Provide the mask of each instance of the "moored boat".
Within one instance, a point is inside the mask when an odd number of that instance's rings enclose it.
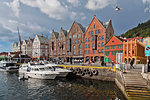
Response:
[[[69,74],[68,73],[72,72],[69,70],[64,68],[57,65],[58,64],[49,63],[47,64],[45,64],[45,66],[50,67],[54,70],[59,72],[60,73],[56,76],[59,77],[65,77]]]
[[[48,67],[42,64],[28,63],[27,66],[23,66],[25,67],[21,69],[20,67],[19,73],[25,73],[23,74],[29,77],[27,78],[31,78],[44,79],[55,79],[56,77],[59,73],[56,71],[52,71],[54,70],[50,67]]]
[[[13,72],[14,72],[18,71],[19,67],[20,66],[15,65],[17,64],[11,61],[0,61],[0,71]]]

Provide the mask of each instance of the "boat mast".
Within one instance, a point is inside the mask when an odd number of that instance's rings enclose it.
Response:
[[[22,52],[21,47],[21,37],[19,31],[19,27],[17,27],[19,40],[20,46],[20,54]]]

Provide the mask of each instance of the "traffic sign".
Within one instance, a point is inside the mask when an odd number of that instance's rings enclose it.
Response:
[[[145,48],[145,56],[150,56],[150,45],[146,45]]]

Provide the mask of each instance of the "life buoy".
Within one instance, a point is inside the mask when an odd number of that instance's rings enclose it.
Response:
[[[90,70],[88,73],[91,78],[93,75],[93,74]]]
[[[73,72],[75,74],[77,74],[76,69],[73,69],[72,73]]]
[[[93,71],[93,75],[97,76],[98,74],[98,70],[93,70],[92,73]]]
[[[84,76],[85,75],[84,71],[81,71],[81,76]]]

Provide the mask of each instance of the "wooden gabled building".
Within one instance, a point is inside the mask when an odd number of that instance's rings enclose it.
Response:
[[[58,43],[57,38],[58,40],[59,33],[54,31],[54,30],[53,28],[52,32],[49,42],[49,58],[52,59],[57,57],[58,55],[57,51],[58,47]]]
[[[100,21],[94,14],[94,17],[88,27],[85,33],[84,42],[85,42],[84,47],[84,61],[86,62],[90,60],[93,62],[99,62],[104,60],[104,45],[114,33],[114,30],[113,29],[111,20],[107,21],[109,22],[104,22]]]
[[[66,58],[66,40],[68,32],[61,27],[58,37],[57,42],[57,57],[62,60],[65,60]]]
[[[84,57],[84,37],[85,29],[81,24],[76,22],[77,21],[74,21],[71,27],[67,36],[66,45],[67,62],[72,62],[77,60],[79,61],[83,61]]]

